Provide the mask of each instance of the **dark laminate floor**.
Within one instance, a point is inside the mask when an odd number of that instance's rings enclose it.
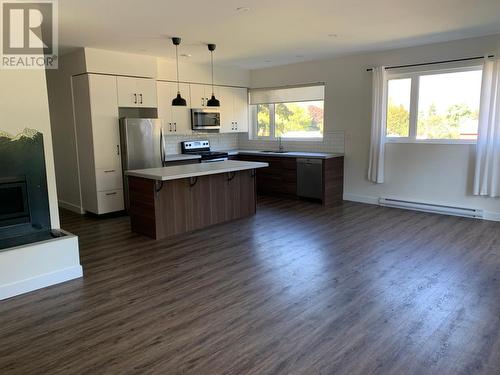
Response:
[[[129,232],[128,217],[103,220],[81,217],[66,212],[62,214],[63,227],[79,235],[86,278],[0,302],[0,374],[119,374],[130,373],[163,374],[189,373],[200,374],[500,374],[500,224],[350,203],[329,210],[310,203],[265,198],[260,200],[257,216],[169,240],[156,242]]]

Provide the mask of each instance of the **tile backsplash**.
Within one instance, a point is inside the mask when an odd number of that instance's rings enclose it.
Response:
[[[189,135],[169,135],[165,137],[166,154],[177,154],[181,153],[180,142],[188,140],[196,140],[209,139],[212,150],[232,150],[241,149],[264,150],[271,150],[278,149],[278,141],[254,140],[248,140],[248,133],[219,133],[215,134],[199,133],[194,133]],[[322,141],[290,141],[283,139],[282,143],[285,149],[289,151],[302,151],[319,152],[344,153],[344,131],[334,131],[325,133]]]
[[[177,135],[173,136],[171,135],[165,136],[166,154],[177,154],[181,153],[181,149],[180,142],[190,140],[201,140],[208,139],[212,150],[231,150],[238,149],[238,134],[224,133],[220,134],[216,134],[196,133],[197,134],[185,135]]]
[[[319,141],[290,141],[283,138],[282,140],[282,144],[285,150],[292,151],[326,152],[335,153],[344,153],[344,131],[332,131],[330,132],[325,132],[324,135],[323,140]],[[238,139],[238,148],[241,149],[264,150],[271,150],[278,149],[278,141],[260,140],[249,140],[249,134],[245,133],[240,133]]]

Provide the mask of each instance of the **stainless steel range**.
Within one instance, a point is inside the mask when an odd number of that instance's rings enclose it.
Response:
[[[181,142],[181,149],[183,154],[187,154],[200,155],[202,163],[206,162],[210,162],[223,161],[228,159],[228,152],[212,151],[210,149],[210,144],[208,140],[197,140],[195,141],[185,141]]]

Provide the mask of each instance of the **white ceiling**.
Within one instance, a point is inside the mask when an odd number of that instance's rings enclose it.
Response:
[[[167,57],[174,57],[174,50],[168,36],[182,36],[181,53],[191,54],[188,60],[194,62],[209,62],[209,54],[204,43],[210,42],[218,44],[215,54],[216,63],[251,68],[284,64],[357,52],[387,49],[500,33],[500,0],[245,0],[59,0],[59,26],[60,44],[63,51],[83,46]],[[237,7],[249,7],[248,11],[237,11]]]

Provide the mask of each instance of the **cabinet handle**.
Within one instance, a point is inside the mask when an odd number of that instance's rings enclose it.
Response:
[[[137,94],[136,93],[132,94],[134,95],[134,104],[137,104]]]
[[[116,171],[113,169],[111,170],[105,170],[104,173],[112,173]]]
[[[174,122],[174,131],[176,132],[177,131],[176,126],[176,122]]]
[[[142,92],[140,95],[139,93],[140,100],[140,104],[143,104],[143,97]]]
[[[169,131],[172,132],[172,123],[169,123]]]
[[[111,192],[113,193],[106,193],[107,196],[114,195],[118,194],[115,192]]]
[[[201,100],[202,98],[202,106],[205,106],[205,98],[202,97]]]
[[[116,145],[117,149],[117,155],[120,155],[120,146],[118,145]]]

